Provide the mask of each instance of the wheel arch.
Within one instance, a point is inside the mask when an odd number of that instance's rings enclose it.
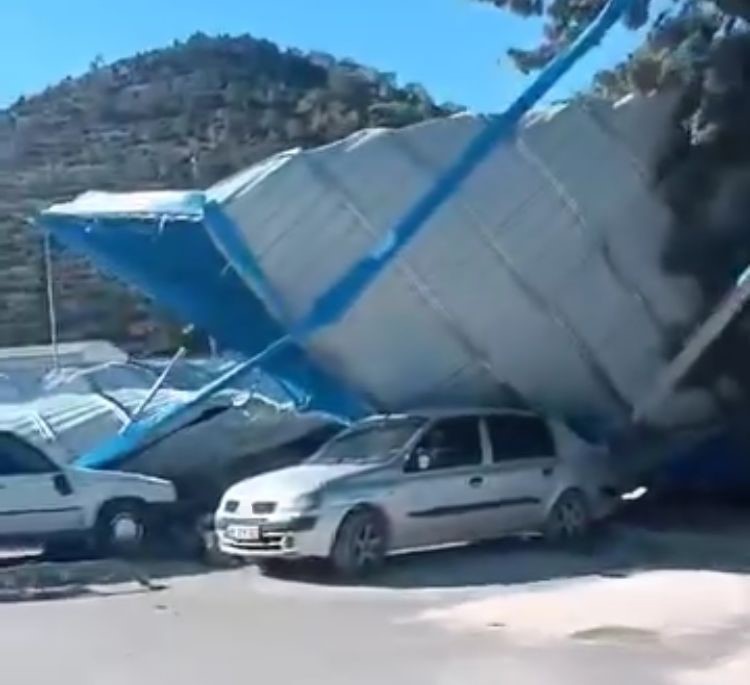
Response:
[[[545,537],[556,542],[563,538],[580,537],[590,531],[594,522],[592,514],[590,497],[583,488],[575,486],[570,486],[563,489],[553,501],[551,506],[545,518],[545,522],[543,530]],[[560,536],[560,529],[555,525],[556,523],[552,517],[556,509],[563,501],[567,497],[574,497],[579,500],[582,505],[583,511],[583,517],[581,525],[573,536],[566,532],[564,536]]]
[[[389,547],[392,536],[392,523],[385,510],[377,504],[366,501],[362,501],[351,505],[341,517],[336,527],[335,532],[331,539],[329,551],[332,551],[342,527],[347,520],[352,516],[360,512],[369,512],[373,513],[380,518],[384,525],[386,538],[386,546]]]
[[[591,497],[587,490],[576,483],[568,482],[562,482],[555,490],[554,495],[547,500],[544,511],[544,519],[546,519],[563,497],[571,493],[582,496],[589,507],[591,506]]]
[[[144,499],[140,497],[131,495],[125,496],[112,496],[102,501],[95,510],[94,525],[98,524],[103,514],[109,509],[113,509],[119,506],[127,506],[138,507],[145,513],[148,509],[148,502]]]

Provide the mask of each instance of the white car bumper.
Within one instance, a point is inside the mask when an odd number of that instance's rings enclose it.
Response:
[[[340,513],[332,512],[314,512],[291,516],[276,516],[265,518],[244,518],[225,515],[217,515],[215,522],[216,533],[220,550],[227,555],[251,558],[282,558],[327,557],[330,552],[341,517]]]

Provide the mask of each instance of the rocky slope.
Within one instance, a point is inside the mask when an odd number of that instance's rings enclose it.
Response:
[[[108,65],[95,62],[84,77],[66,80],[38,95],[22,99],[0,114],[0,346],[43,342],[50,339],[42,237],[24,225],[38,209],[88,189],[121,189],[205,186],[242,167],[287,147],[319,145],[369,125],[399,126],[451,112],[451,106],[437,107],[420,86],[398,87],[393,76],[324,54],[281,50],[272,43],[247,36],[214,38],[199,34],[185,42]],[[54,250],[53,277],[60,337],[63,341],[102,336],[141,353],[172,343],[176,328],[121,284],[104,279],[83,260]]]

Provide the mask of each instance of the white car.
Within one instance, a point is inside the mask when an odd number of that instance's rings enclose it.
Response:
[[[378,567],[388,553],[439,545],[496,538],[508,534],[539,531],[554,539],[574,538],[587,532],[591,522],[608,514],[618,500],[616,484],[607,451],[584,441],[562,423],[543,419],[533,413],[518,411],[424,411],[407,415],[375,417],[359,422],[327,443],[306,462],[242,481],[227,490],[214,517],[219,547],[226,554],[263,560],[302,557],[328,557],[340,574],[357,575]]]
[[[7,544],[40,544],[61,549],[71,543],[89,542],[99,552],[110,553],[131,550],[143,541],[147,524],[162,510],[176,502],[175,488],[170,482],[137,474],[91,470],[60,464],[49,455],[12,433],[0,431],[0,542]]]

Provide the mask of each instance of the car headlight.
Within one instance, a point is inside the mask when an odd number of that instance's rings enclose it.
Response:
[[[314,492],[307,493],[294,498],[284,509],[291,512],[308,512],[319,508],[322,502],[322,494],[319,490]]]

